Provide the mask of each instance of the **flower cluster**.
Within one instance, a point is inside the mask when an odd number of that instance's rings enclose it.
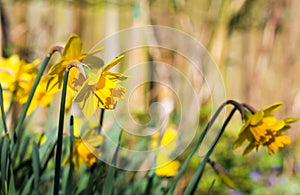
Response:
[[[98,107],[110,110],[115,108],[116,102],[124,98],[125,88],[118,84],[118,82],[127,78],[124,74],[109,71],[113,66],[117,65],[124,56],[122,55],[111,61],[107,65],[103,66],[103,61],[99,58],[93,55],[103,49],[102,47],[95,50],[89,53],[82,51],[82,40],[76,35],[72,35],[68,40],[64,49],[61,57],[56,64],[53,65],[45,77],[48,79],[47,90],[50,93],[60,92],[62,88],[63,78],[65,71],[72,63],[78,65],[74,68],[70,68],[70,71],[68,81],[68,87],[73,91],[73,101],[79,104],[85,117],[88,119],[92,116]]]
[[[26,102],[26,98],[28,95],[32,86],[38,70],[37,67],[38,62],[39,64],[39,60],[35,60],[35,61],[31,63],[27,63],[19,58],[19,56],[15,55],[13,55],[8,58],[1,58],[0,61],[0,81],[3,88],[6,93],[4,93],[4,96],[6,100],[8,100],[9,97],[13,97],[13,100],[22,104]],[[6,101],[6,102],[10,102],[10,101]]]
[[[114,109],[116,103],[124,97],[125,92],[125,88],[119,85],[118,82],[127,78],[124,74],[109,71],[112,67],[119,63],[124,56],[122,55],[103,67],[103,61],[99,58],[93,55],[103,49],[101,47],[90,53],[83,52],[81,39],[76,35],[72,35],[67,42],[61,57],[56,64],[54,64],[45,76],[45,79],[48,80],[46,88],[48,93],[55,93],[62,90],[62,87],[66,70],[69,69],[68,87],[72,92],[72,100],[77,103],[81,108],[82,112],[87,119],[90,119],[98,107],[106,109]],[[88,166],[93,165],[101,154],[99,147],[103,141],[103,136],[95,133],[97,132],[92,129],[86,131],[81,137],[76,133],[74,143],[72,154],[72,160],[75,166],[77,170],[83,162]],[[71,160],[69,156],[64,163],[65,164]],[[91,60],[87,60],[88,55]]]
[[[84,115],[88,120],[94,114],[97,108],[107,109],[109,110],[114,109],[118,101],[124,98],[125,88],[118,83],[128,77],[118,72],[110,72],[109,70],[120,62],[124,57],[124,55],[119,56],[104,66],[104,61],[94,55],[104,48],[100,47],[89,53],[82,51],[82,42],[79,36],[75,35],[71,35],[67,41],[62,51],[61,56],[55,64],[49,69],[47,73],[42,76],[36,88],[32,89],[35,82],[39,71],[38,67],[39,59],[31,63],[27,63],[19,58],[17,55],[13,55],[8,58],[0,58],[0,82],[3,89],[3,94],[5,101],[5,110],[9,110],[10,102],[16,102],[23,104],[28,102],[30,92],[35,89],[34,94],[29,104],[27,114],[30,114],[38,106],[49,106],[53,99],[54,95],[62,90],[66,70],[68,70],[68,83],[65,109],[69,108],[72,102],[76,102],[80,107]],[[88,167],[95,163],[101,152],[98,147],[103,141],[102,135],[96,135],[94,130],[87,130],[81,137],[77,135],[74,141],[73,157],[72,158],[77,169],[83,161]]]

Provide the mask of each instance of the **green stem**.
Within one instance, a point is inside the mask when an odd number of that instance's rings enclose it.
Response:
[[[218,142],[226,128],[229,122],[237,109],[237,107],[234,107],[225,121],[218,134],[216,138],[208,151],[205,156],[203,160],[197,169],[192,179],[186,189],[184,193],[184,195],[189,195],[194,194],[197,188],[197,186],[203,174],[205,166],[209,159],[209,158]]]
[[[70,160],[69,159],[70,166],[69,173],[65,190],[65,194],[73,194],[72,190],[73,176],[74,167],[73,158],[73,151],[74,135],[74,120],[73,115],[71,115],[70,122],[70,158],[69,156]]]
[[[212,126],[219,115],[220,113],[227,104],[231,104],[235,106],[240,112],[243,119],[244,113],[244,108],[237,102],[233,100],[227,100],[227,101],[221,104],[210,120],[202,133],[196,143],[192,150],[189,154],[185,161],[181,167],[179,171],[169,189],[167,193],[167,195],[172,195],[176,187],[176,186],[191,160],[193,156],[196,152],[203,141],[208,131]]]
[[[14,143],[20,135],[20,130],[24,121],[28,110],[33,97],[40,80],[46,67],[47,66],[50,59],[54,52],[59,51],[59,52],[61,51],[61,47],[54,47],[51,51],[45,58],[38,73],[32,88],[30,92],[27,100],[22,111],[16,127],[14,135]]]
[[[6,121],[6,116],[4,110],[4,106],[3,101],[4,103],[3,98],[3,92],[1,84],[0,85],[0,97],[1,115],[4,131],[6,135],[8,132]]]
[[[61,163],[62,150],[63,134],[64,122],[65,108],[65,104],[67,92],[67,88],[68,78],[69,72],[71,67],[66,69],[64,77],[64,81],[63,86],[61,98],[60,111],[59,119],[58,132],[57,143],[55,167],[54,187],[54,191],[52,192],[56,195],[57,194],[59,194],[60,185],[60,181]]]
[[[172,195],[174,191],[179,180],[188,166],[188,165],[190,162],[192,157],[196,152],[198,148],[201,144],[208,131],[209,130],[224,107],[225,107],[226,103],[223,103],[217,110],[211,119],[208,123],[206,127],[202,133],[200,137],[197,141],[191,152],[189,154],[185,161],[181,167],[172,184],[169,189],[168,193],[167,193],[168,195]]]
[[[101,113],[99,121],[98,132],[98,134],[100,134],[102,130],[104,117],[105,109],[101,108]]]

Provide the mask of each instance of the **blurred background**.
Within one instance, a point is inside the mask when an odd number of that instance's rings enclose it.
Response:
[[[267,1],[255,0],[166,0],[162,1],[154,0],[68,0],[62,1],[54,0],[50,1],[32,0],[1,0],[2,55],[7,56],[13,53],[17,53],[27,61],[43,57],[53,45],[64,44],[70,34],[75,33],[82,37],[84,51],[88,51],[97,43],[113,33],[129,28],[147,25],[162,25],[178,29],[187,33],[199,41],[207,50],[219,68],[225,84],[226,98],[248,103],[259,109],[265,106],[279,101],[285,104],[278,114],[279,117],[291,116],[300,117],[300,58],[298,54],[300,50],[300,24],[298,20],[300,16],[300,3],[296,0],[271,0]],[[206,192],[213,180],[217,179],[213,192],[219,193],[270,194],[300,194],[298,186],[300,179],[300,146],[297,142],[299,138],[299,125],[295,124],[288,132],[294,142],[289,147],[272,156],[263,150],[248,156],[242,156],[241,152],[233,152],[231,148],[241,123],[237,122],[232,125],[215,152],[213,159],[229,171],[233,176],[240,189],[236,191],[222,191],[225,187],[212,169],[208,169],[199,186],[199,192]],[[163,60],[177,67],[185,60],[161,51]],[[198,157],[191,166],[191,173],[202,157]],[[136,98],[143,104],[145,97],[141,92]],[[147,58],[140,53],[136,53],[132,58]],[[140,59],[130,59],[132,63],[137,63]],[[210,116],[204,113],[200,121]],[[201,98],[200,103],[205,104],[206,100]],[[181,182],[188,182],[189,178],[187,173],[186,180]],[[186,158],[184,153],[178,158]]]

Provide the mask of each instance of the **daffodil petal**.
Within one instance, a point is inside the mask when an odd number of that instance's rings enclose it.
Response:
[[[269,115],[273,114],[275,112],[281,108],[283,104],[282,102],[277,102],[279,103],[275,103],[262,109],[262,110],[266,116]]]
[[[82,42],[79,36],[74,34],[72,35],[71,35],[67,41],[67,42],[63,51],[63,52],[62,56],[68,59],[74,59],[79,58],[77,57],[81,55],[82,47]]]
[[[104,73],[105,72],[109,70],[114,66],[120,62],[124,57],[124,55],[121,55],[117,57],[106,65],[105,66],[103,69]]]
[[[286,122],[287,124],[296,122],[300,120],[300,118],[296,118],[290,117],[289,118],[285,118],[284,120],[285,124]]]

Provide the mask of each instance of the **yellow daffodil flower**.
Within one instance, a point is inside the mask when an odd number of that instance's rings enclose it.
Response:
[[[65,71],[71,62],[82,62],[87,55],[96,53],[103,49],[104,48],[99,48],[92,52],[93,53],[83,52],[82,49],[82,42],[79,36],[75,35],[71,35],[68,40],[65,46],[61,57],[56,64],[53,65],[48,72],[48,74],[50,78],[48,82],[47,89],[47,91],[57,92],[61,90],[62,88],[63,80]],[[78,68],[71,68],[69,74],[68,84],[71,88],[75,89],[76,87],[74,83],[80,72]],[[97,66],[100,64],[94,64],[93,65]]]
[[[30,105],[28,110],[28,114],[29,114],[36,109],[37,106],[41,106],[45,107],[49,106],[49,105],[53,99],[54,94],[48,93],[46,90],[46,86],[48,82],[48,77],[43,76],[36,90]]]
[[[164,133],[160,141],[159,140],[159,133],[158,133],[153,136],[152,145],[152,149],[154,149],[158,147],[160,147],[160,149],[157,153],[156,160],[156,167],[155,172],[157,176],[164,177],[171,177],[176,175],[178,171],[180,165],[179,161],[170,159],[169,156],[175,149],[176,147],[177,136],[177,131],[172,128],[173,127],[168,127]]]
[[[39,60],[35,60],[34,62],[30,63],[29,64],[20,59],[18,55],[13,55],[8,58],[0,58],[0,81],[2,85],[4,90],[7,90],[14,94],[14,100],[22,104],[26,102],[27,100],[28,95],[31,89],[38,70],[36,66],[39,62]]]
[[[158,152],[156,159],[156,165],[157,167],[155,171],[156,175],[162,177],[171,177],[176,175],[178,171],[180,165],[179,161],[175,160],[170,160],[170,159],[167,155],[162,152]]]
[[[246,112],[246,121],[240,132],[238,137],[234,144],[234,148],[238,147],[247,139],[250,143],[246,148],[243,154],[247,154],[255,148],[257,150],[259,146],[267,146],[269,154],[274,154],[278,149],[283,147],[291,143],[290,137],[286,135],[283,135],[284,131],[290,128],[290,124],[299,120],[298,118],[288,118],[280,120],[276,119],[273,113],[281,108],[282,103],[276,103],[265,108],[253,114]]]
[[[83,84],[74,98],[74,102],[79,103],[82,109],[83,114],[89,119],[94,113],[97,107],[98,107],[110,110],[115,108],[116,103],[120,100],[124,98],[125,88],[119,85],[118,86],[119,81],[123,80],[128,77],[120,73],[114,72],[109,72],[109,70],[119,62],[125,55],[121,55],[109,63],[99,70],[96,74],[91,71],[88,72],[88,78]]]
[[[85,131],[82,137],[75,137],[74,142],[72,154],[72,161],[74,165],[75,170],[78,170],[82,163],[85,163],[87,167],[88,166],[92,166],[97,160],[101,155],[101,150],[100,152],[99,146],[103,143],[104,137],[101,135],[95,133],[97,132],[93,129],[88,129],[90,130]],[[67,165],[70,161],[70,157],[68,157],[64,160],[63,165]]]

